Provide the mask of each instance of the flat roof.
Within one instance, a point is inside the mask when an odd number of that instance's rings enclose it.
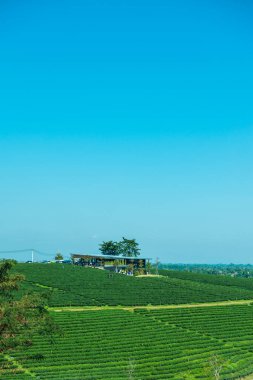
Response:
[[[129,257],[123,256],[105,255],[88,254],[80,253],[72,253],[71,255],[78,257],[93,257],[98,258],[115,259],[122,259],[139,260],[151,260],[151,258],[137,257]]]

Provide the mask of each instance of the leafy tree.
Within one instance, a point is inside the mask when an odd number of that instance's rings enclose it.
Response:
[[[111,240],[111,241],[104,242],[101,244],[99,249],[103,255],[118,255],[120,254],[119,250],[119,246],[118,243]]]
[[[18,292],[20,285],[24,279],[24,276],[16,273],[12,273],[11,271],[16,262],[13,260],[4,260],[0,262],[0,353],[5,354],[14,348],[30,346],[32,343],[32,337],[35,332],[40,334],[44,333],[48,336],[53,335],[57,329],[52,320],[46,308],[47,301],[47,297],[36,294],[28,294],[18,298]]]
[[[135,239],[127,239],[124,237],[121,239],[123,240],[118,243],[119,249],[120,254],[125,257],[137,257],[140,253],[139,245],[136,241]]]
[[[61,260],[63,260],[63,255],[59,252],[58,252],[55,257],[55,259],[56,261]]]

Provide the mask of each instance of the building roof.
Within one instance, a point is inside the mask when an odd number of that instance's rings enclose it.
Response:
[[[125,259],[136,260],[134,259],[141,260],[151,260],[150,258],[138,257],[133,257],[119,256],[109,255],[105,255],[99,254],[101,255],[93,254],[78,253],[74,253],[70,255],[72,255],[77,258],[85,257],[89,257],[100,258],[116,260],[117,259]]]

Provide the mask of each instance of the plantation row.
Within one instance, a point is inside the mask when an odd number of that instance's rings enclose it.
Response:
[[[5,359],[3,355],[0,355],[0,379],[7,380],[11,380],[15,379],[22,380],[31,380],[31,376],[26,374],[23,370],[17,367],[18,366],[14,364],[6,359]]]
[[[55,337],[55,342],[52,346],[50,341],[41,336],[36,336],[34,345],[25,351],[18,352],[14,355],[20,364],[35,374],[37,379],[53,380],[114,379],[129,379],[131,372],[133,378],[140,380],[173,379],[211,379],[209,360],[214,355],[230,361],[230,365],[223,369],[222,379],[233,379],[253,371],[253,353],[242,345],[239,347],[215,337],[207,331],[190,328],[184,324],[190,319],[194,320],[189,312],[187,318],[184,313],[190,310],[156,310],[149,311],[143,309],[133,312],[113,310],[53,313],[54,317],[61,328],[63,335]],[[215,313],[215,318],[223,323],[224,316],[232,311],[222,306]],[[218,309],[214,307],[202,307],[202,316],[208,326],[209,317],[213,314],[210,309]],[[233,310],[236,314],[240,314],[241,307],[236,306]],[[201,313],[197,310],[195,314]],[[238,322],[235,318],[234,323]],[[250,320],[248,319],[250,329]]]
[[[140,314],[154,318],[162,322],[180,326],[180,327],[208,335],[227,342],[236,347],[244,348],[250,351],[253,351],[253,305],[232,305],[224,307],[214,306],[206,308],[202,307],[196,308],[183,308],[166,311],[154,310],[148,312],[144,309],[140,311]]]
[[[187,280],[204,283],[209,284],[227,286],[231,287],[235,287],[244,289],[253,290],[253,278],[234,278],[229,276],[200,273],[183,271],[169,270],[159,270],[159,273],[164,276],[171,278],[175,278]]]
[[[253,362],[245,366],[244,358],[252,357],[253,349],[253,305],[234,305],[232,306],[219,306],[192,308],[185,308],[165,310],[150,310],[148,311],[144,309],[136,311],[140,314],[150,318],[156,320],[165,325],[172,325],[181,329],[216,339],[216,341],[222,342],[226,348],[231,348],[228,358],[229,360],[228,367],[225,373],[231,373],[231,368],[234,367],[233,373],[237,377],[244,376],[253,373]],[[241,367],[235,364],[235,359],[233,355],[234,348],[238,354],[242,355],[241,363]]]
[[[16,270],[24,274],[27,280],[22,291],[29,290],[40,292],[51,291],[50,306],[57,306],[108,305],[128,305],[132,306],[152,304],[154,305],[192,303],[242,299],[253,299],[253,291],[241,288],[209,284],[191,280],[166,277],[153,278],[151,277],[131,277],[91,268],[86,268],[69,265],[46,264],[18,264]]]

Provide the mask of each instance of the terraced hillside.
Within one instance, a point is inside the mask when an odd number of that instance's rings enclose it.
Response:
[[[167,270],[160,270],[159,272],[160,274],[169,278],[176,278],[186,280],[210,284],[226,286],[233,287],[237,287],[250,290],[253,290],[253,278],[240,278],[223,275],[218,275],[203,273],[189,272],[185,271]]]
[[[211,358],[216,357],[223,365],[220,379],[227,380],[238,379],[253,372],[253,280],[240,280],[218,276],[172,271],[163,271],[162,277],[131,277],[91,268],[86,268],[68,265],[18,264],[15,270],[24,274],[26,278],[21,292],[34,291],[51,293],[50,303],[52,316],[61,329],[61,334],[49,339],[44,336],[34,336],[34,345],[24,350],[15,352],[0,358],[0,379],[9,380],[28,380],[32,379],[49,380],[121,380],[125,379],[146,380],[173,379],[181,380],[214,379],[213,369],[210,363]],[[218,306],[221,301],[236,302],[232,300],[244,300],[239,304]]]
[[[22,380],[36,379],[45,380],[77,380],[136,379],[140,380],[177,379],[213,379],[212,370],[209,363],[213,355],[225,361],[220,378],[228,380],[235,379],[253,372],[253,306],[244,306],[214,306],[193,308],[163,309],[158,308],[151,310],[146,308],[129,311],[116,309],[112,310],[102,310],[52,312],[53,316],[63,331],[63,335],[56,338],[53,345],[42,336],[36,336],[34,345],[25,351],[17,352],[12,355],[15,365],[19,365],[18,373],[5,373],[3,379],[12,380],[16,378]]]
[[[155,305],[178,304],[190,303],[211,302],[227,300],[246,299],[253,299],[253,280],[249,280],[249,288],[235,281],[234,286],[221,282],[220,276],[205,275],[210,277],[210,283],[197,274],[192,273],[189,279],[189,274],[180,272],[180,279],[178,274],[173,271],[169,271],[168,275],[156,278],[150,277],[131,277],[91,268],[86,268],[69,265],[45,264],[18,264],[16,270],[22,273],[26,276],[26,281],[24,285],[23,291],[29,290],[43,292],[46,290],[51,292],[50,306],[80,306],[127,305],[134,306],[151,304]],[[229,278],[230,282],[234,280]]]

